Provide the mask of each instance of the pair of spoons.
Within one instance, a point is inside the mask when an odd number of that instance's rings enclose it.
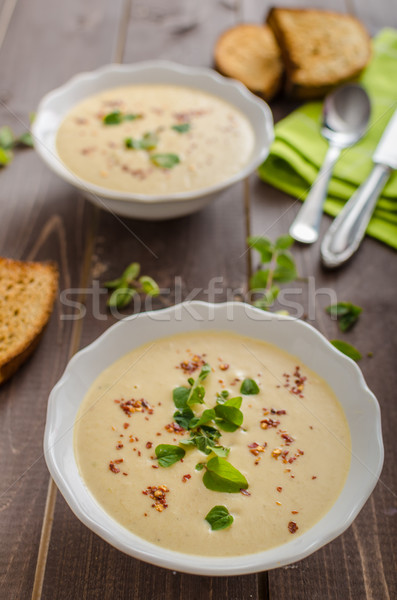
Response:
[[[370,116],[370,101],[368,95],[361,86],[354,84],[347,84],[328,95],[324,101],[321,132],[323,136],[329,143],[328,151],[317,178],[312,187],[304,203],[290,228],[290,235],[298,241],[308,244],[315,242],[318,238],[324,203],[326,198],[330,178],[335,164],[339,157],[342,150],[354,144],[363,136],[367,129]],[[328,264],[324,257],[328,253],[322,252],[323,262],[329,266],[338,266],[337,259],[335,264]]]

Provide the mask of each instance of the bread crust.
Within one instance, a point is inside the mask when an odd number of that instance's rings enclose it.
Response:
[[[266,100],[270,100],[280,89],[282,82],[283,67],[280,50],[271,29],[265,25],[247,23],[238,25],[227,30],[219,37],[214,50],[214,58],[216,67],[222,74],[240,81],[253,92],[262,95]]]
[[[295,9],[271,8],[267,18],[267,23],[273,31],[280,47],[286,70],[286,92],[301,98],[312,98],[324,96],[330,89],[347,81],[357,78],[371,58],[371,41],[368,33],[360,21],[351,15],[314,9]]]
[[[48,263],[20,261],[0,257],[0,384],[5,382],[33,352],[38,344],[44,329],[50,317],[58,288],[58,269],[55,263]]]

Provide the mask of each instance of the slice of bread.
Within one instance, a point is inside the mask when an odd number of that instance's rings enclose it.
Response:
[[[273,31],[281,49],[286,71],[286,91],[297,97],[304,98],[312,98],[324,96],[333,87],[356,78],[367,64],[371,56],[371,43],[369,35],[360,21],[350,15],[313,9],[303,9],[271,8],[266,21]]]
[[[270,28],[266,26],[253,24],[241,24],[224,32],[217,41],[214,52],[215,65],[222,74],[239,80],[255,93],[259,93],[267,100],[271,99],[281,87],[283,68],[280,50],[272,32]]]
[[[46,324],[51,314],[58,286],[58,269],[54,263],[24,262],[0,257],[0,384],[7,380],[29,356],[36,347]]]

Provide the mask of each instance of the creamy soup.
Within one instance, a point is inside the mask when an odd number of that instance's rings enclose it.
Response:
[[[217,184],[240,171],[250,159],[254,145],[254,132],[247,118],[237,108],[220,98],[193,88],[168,85],[131,85],[108,90],[86,99],[77,105],[69,112],[59,128],[56,142],[58,154],[67,167],[79,177],[97,185],[118,191],[160,195],[193,190]]]
[[[90,491],[107,513],[129,530],[151,542],[171,549],[198,555],[228,556],[259,552],[292,540],[313,526],[333,505],[341,491],[350,465],[351,446],[349,428],[341,406],[327,383],[295,357],[270,344],[225,332],[192,332],[161,339],[130,352],[105,370],[95,381],[84,399],[75,422],[75,454],[80,472]],[[226,491],[208,489],[205,477],[219,485],[219,469],[226,461],[238,474],[237,489]],[[213,523],[205,518],[214,506],[222,506],[234,520],[222,529],[212,529]],[[183,421],[181,401],[198,399],[199,394],[204,402],[185,405],[197,417],[210,410],[205,425],[193,426],[197,419]],[[176,461],[164,467],[159,447],[167,449],[166,460]]]

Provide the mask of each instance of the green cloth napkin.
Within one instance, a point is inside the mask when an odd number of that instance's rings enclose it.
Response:
[[[371,98],[371,119],[367,133],[357,144],[343,151],[334,169],[324,209],[328,214],[335,216],[358,187],[368,177],[373,165],[371,157],[387,123],[397,106],[397,30],[384,29],[373,39],[373,58],[359,79]],[[311,102],[297,109],[275,126],[275,139],[268,158],[259,168],[259,176],[265,181],[301,200],[305,198],[317,175],[329,145],[320,134],[322,102]],[[397,172],[395,170],[386,184],[366,233],[397,249]]]

